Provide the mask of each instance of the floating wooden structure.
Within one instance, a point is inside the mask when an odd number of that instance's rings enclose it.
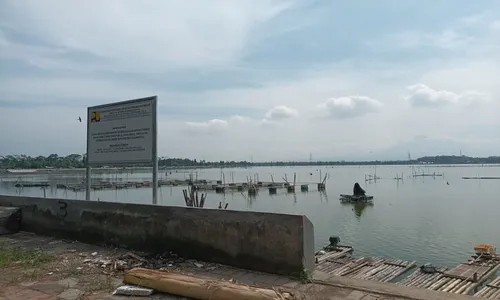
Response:
[[[292,184],[289,182],[286,173],[285,176],[284,175],[283,179],[285,182],[285,187],[286,187],[288,192],[290,193],[294,193],[295,191],[296,177],[296,173],[294,173],[293,182],[293,184]]]
[[[48,187],[51,185],[47,182],[38,182],[26,181],[24,182],[20,181],[16,181],[14,185],[14,186],[19,188],[26,187]]]
[[[365,195],[352,195],[340,194],[340,198],[339,198],[341,202],[350,202],[354,203],[363,202],[369,202],[373,201],[374,197],[373,196]]]
[[[242,192],[246,191],[250,194],[256,194],[260,188],[268,188],[270,194],[275,194],[278,189],[284,189],[291,193],[295,192],[295,187],[300,186],[301,191],[309,191],[309,184],[316,184],[312,182],[305,182],[299,183],[296,179],[296,174],[294,174],[294,182],[289,182],[285,174],[284,182],[275,182],[271,175],[272,182],[256,181],[252,178],[247,178],[247,182],[236,182],[226,183],[222,174],[223,180],[201,180],[197,179],[179,180],[172,179],[158,180],[158,187],[167,186],[194,186],[196,190],[213,191],[217,193],[236,192]],[[91,190],[116,190],[134,188],[152,188],[153,184],[152,181],[100,181],[91,183]],[[79,183],[59,183],[54,186],[58,189],[63,189],[75,192],[85,191],[85,184],[83,181]],[[52,186],[48,182],[43,185],[31,182],[19,184],[19,186],[30,187],[39,186],[48,187]],[[326,174],[324,180],[318,184],[318,191],[325,191]]]
[[[383,282],[394,282],[401,285],[451,293],[467,295],[474,294],[475,297],[482,297],[488,299],[500,299],[500,277],[495,274],[500,270],[500,256],[497,255],[494,247],[488,244],[479,244],[474,247],[475,253],[468,262],[460,264],[453,268],[442,268],[427,264],[424,265],[407,277],[398,282],[395,282],[415,266],[415,262],[391,259],[369,257],[353,258],[353,247],[335,245],[339,242],[338,238],[330,239],[330,245],[316,253],[316,270],[332,275]],[[493,276],[494,278],[488,283]]]
[[[374,181],[376,182],[379,179],[381,179],[381,177],[378,177],[376,174],[376,173],[373,175],[369,174],[365,175],[365,182],[369,182]]]
[[[442,177],[443,175],[443,173],[437,173],[435,172],[431,173],[427,173],[421,172],[423,173],[413,173],[412,176],[415,177]]]
[[[402,172],[401,175],[397,174],[394,176],[396,177],[392,178],[398,181],[404,181],[404,175]]]
[[[482,179],[495,180],[499,180],[500,178],[500,176],[477,176],[473,177],[462,177],[462,179],[477,179],[481,180]]]
[[[389,282],[402,275],[415,266],[415,262],[388,259],[372,257],[367,257],[355,258],[352,256],[353,248],[339,245],[335,250],[327,252],[325,251],[319,251],[316,256],[316,270],[332,275],[382,282]]]
[[[322,173],[320,169],[320,181],[317,185],[318,192],[319,191],[325,191],[326,189],[326,181],[328,177],[328,173],[323,177],[322,178]]]
[[[500,276],[496,276],[492,281],[488,283],[481,289],[476,293],[472,296],[476,297],[479,297],[487,299],[500,299]]]
[[[494,276],[500,267],[500,261],[495,256],[487,255],[480,253],[476,253],[469,262],[460,264],[451,269],[443,268],[437,268],[433,271],[426,271],[423,267],[415,272],[407,278],[398,283],[406,286],[410,286],[458,294],[468,295],[472,293],[479,287],[487,281],[490,277]]]

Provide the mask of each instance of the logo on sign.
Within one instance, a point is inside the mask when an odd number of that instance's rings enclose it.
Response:
[[[92,112],[91,114],[91,118],[90,122],[92,123],[96,122],[100,122],[100,112]]]

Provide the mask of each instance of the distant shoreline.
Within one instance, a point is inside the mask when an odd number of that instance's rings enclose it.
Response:
[[[245,168],[262,167],[275,167],[279,168],[286,167],[350,167],[373,166],[404,166],[420,168],[425,167],[450,168],[451,167],[500,167],[500,164],[481,164],[467,163],[445,164],[421,164],[407,163],[391,164],[378,162],[350,163],[343,163],[345,164],[338,163],[334,164],[330,163],[321,164],[295,163],[284,165],[272,165],[269,163],[255,163],[247,166],[235,165],[226,165],[222,166],[218,165],[200,166],[174,166],[160,167],[158,171],[175,170],[217,169]],[[54,168],[32,169],[13,168],[0,170],[0,174],[16,175],[43,174],[79,173],[85,172],[85,168]],[[93,173],[109,173],[139,171],[150,171],[152,167],[139,166],[135,167],[108,167],[92,168]]]
[[[478,166],[493,167],[500,165],[500,156],[480,157],[457,156],[451,155],[444,155],[440,156],[426,156],[415,159],[401,160],[389,160],[383,161],[379,160],[365,161],[328,161],[324,160],[310,161],[275,161],[259,162],[237,161],[210,161],[182,158],[168,158],[158,157],[158,163],[159,169],[164,170],[181,170],[185,169],[234,168],[271,167],[329,167],[352,166],[408,166],[423,167],[427,166],[440,167]],[[85,155],[73,154],[64,157],[53,154],[46,157],[40,156],[36,157],[32,157],[24,155],[11,155],[0,157],[0,174],[5,173],[36,173],[40,174],[51,173],[70,173],[79,172],[84,169],[85,163]],[[129,165],[115,167],[115,165],[109,165],[98,168],[93,168],[94,172],[103,173],[122,171],[127,172],[135,170],[150,169],[150,166],[144,165]]]

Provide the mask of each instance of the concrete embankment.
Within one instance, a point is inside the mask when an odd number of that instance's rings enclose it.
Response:
[[[78,240],[89,243],[110,245],[142,251],[161,253],[168,251],[174,251],[186,257],[229,265],[253,270],[286,275],[298,274],[303,270],[314,270],[314,236],[312,223],[304,216],[267,213],[145,205],[43,198],[0,196],[0,206],[20,207],[22,211],[21,230],[38,234]]]

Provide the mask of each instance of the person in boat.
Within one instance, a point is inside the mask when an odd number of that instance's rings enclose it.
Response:
[[[353,195],[358,196],[365,196],[366,193],[365,190],[363,190],[359,184],[359,183],[356,182],[354,185],[353,190]]]

